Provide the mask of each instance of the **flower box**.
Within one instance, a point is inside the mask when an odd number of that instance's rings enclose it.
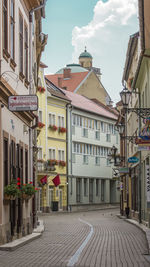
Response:
[[[8,184],[8,185],[4,187],[4,199],[11,200],[15,199],[15,198],[20,196],[20,189],[18,184],[20,184],[20,182],[16,182],[16,180],[14,180],[9,183],[11,184]]]
[[[38,122],[38,127],[40,128],[42,128],[46,125],[44,123],[40,122]]]
[[[58,129],[59,133],[65,133],[66,132],[66,128],[62,127],[59,127]]]
[[[66,166],[66,162],[65,161],[61,161],[60,159],[59,164],[59,165],[63,167]]]
[[[42,163],[46,162],[42,159],[37,159],[37,162]]]
[[[55,131],[57,130],[57,126],[53,125],[49,125],[49,129]]]
[[[49,159],[48,161],[47,159],[47,164],[50,166],[58,165],[58,161],[54,159]]]
[[[4,200],[15,200],[16,198],[16,196],[5,194],[4,195]]]
[[[45,92],[45,88],[43,87],[38,87],[38,91],[41,93],[44,93]]]
[[[27,201],[32,198],[33,198],[33,195],[28,195],[24,193],[22,195],[22,199]]]

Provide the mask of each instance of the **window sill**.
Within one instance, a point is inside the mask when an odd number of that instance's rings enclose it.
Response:
[[[23,83],[23,80],[25,77],[23,73],[21,71],[19,74],[19,78]]]
[[[3,55],[4,59],[8,62],[8,61],[10,57],[10,55],[6,49],[3,49]]]
[[[28,90],[28,86],[30,85],[30,82],[26,79],[25,78],[24,83],[25,86]]]
[[[15,68],[17,65],[15,62],[11,57],[10,60],[10,66],[15,72]]]

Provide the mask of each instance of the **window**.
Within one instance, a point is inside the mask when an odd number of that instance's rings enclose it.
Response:
[[[106,165],[109,166],[110,164],[110,159],[108,158],[106,158]]]
[[[64,150],[58,150],[58,160],[65,161],[65,155]]]
[[[62,116],[58,116],[58,127],[64,127],[65,126],[64,123],[64,117]]]
[[[19,56],[20,60],[19,65],[19,72],[22,73],[23,73],[23,19],[21,14],[19,14]]]
[[[102,180],[101,181],[101,201],[104,201],[104,192],[105,186],[104,182],[106,181]]]
[[[88,179],[84,178],[84,196],[87,196],[87,180]]]
[[[100,140],[100,133],[101,132],[97,131],[95,133],[95,139]]]
[[[14,0],[11,0],[11,5],[10,20],[10,36],[11,40],[10,38],[11,44],[11,57],[14,61],[15,57],[15,21],[14,6]]]
[[[38,153],[37,157],[38,159],[42,159],[43,158],[42,153],[42,148],[38,148]]]
[[[96,196],[100,195],[99,194],[99,179],[96,179]]]
[[[84,128],[83,129],[83,137],[89,138],[88,137],[88,129]]]
[[[49,151],[49,159],[56,159],[56,153],[54,148],[50,148]]]
[[[83,155],[83,164],[88,164],[88,156],[87,155]]]
[[[111,142],[111,135],[107,133],[106,136],[106,140],[107,142]]]
[[[3,164],[4,168],[4,186],[8,185],[8,139],[6,138],[4,138],[3,143],[3,149],[4,155],[3,156],[4,160]]]
[[[73,116],[72,125],[76,125],[76,115],[74,113]]]
[[[101,129],[103,133],[104,131],[104,124],[105,123],[101,122]]]
[[[76,143],[73,143],[73,153],[76,153]]]
[[[6,50],[8,50],[8,2],[7,0],[3,0],[3,48]]]
[[[49,125],[55,125],[55,118],[56,118],[55,114],[49,113]]]
[[[25,183],[28,183],[28,151],[26,148],[25,153]]]
[[[42,122],[42,111],[39,110],[38,114],[39,113],[39,115],[38,115],[39,117],[39,122]]]
[[[24,50],[25,48],[24,53],[25,53],[24,56],[25,70],[25,79],[28,80],[28,30],[26,26],[25,27],[24,42]]]
[[[100,163],[100,157],[96,156],[95,159],[95,165],[98,165],[99,167]]]
[[[15,163],[16,157],[16,146],[14,141],[12,140],[11,139],[10,150],[10,182],[11,180],[16,178],[16,161]]]

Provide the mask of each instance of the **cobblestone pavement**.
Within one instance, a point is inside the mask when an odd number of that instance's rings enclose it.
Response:
[[[46,216],[41,216],[45,224],[45,230],[42,237],[11,252],[4,251],[0,251],[0,267],[60,267],[74,266],[79,267],[87,266],[88,267],[124,267],[131,266],[150,267],[150,263],[148,256],[143,255],[148,253],[147,246],[147,242],[144,233],[139,228],[120,219],[115,215],[119,212],[116,210],[108,210],[106,211],[97,211],[74,213],[59,213]]]

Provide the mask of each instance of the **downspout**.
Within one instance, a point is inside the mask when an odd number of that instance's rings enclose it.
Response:
[[[32,14],[29,13],[29,76],[30,74],[29,79],[30,83],[29,90],[29,95],[31,95],[32,89],[32,77],[33,79],[32,74]],[[32,182],[33,182],[33,145],[32,140],[33,132],[32,127],[29,127],[29,165],[30,163],[29,170],[29,176]]]
[[[67,176],[72,175],[72,121],[71,117],[72,107],[69,102],[69,104],[66,105],[66,112],[67,110],[66,117],[66,123],[67,127],[66,138],[66,153],[67,167],[66,171],[67,179],[67,209],[69,212],[69,205],[70,207],[69,198],[69,177]],[[71,194],[72,192],[72,181],[71,182]],[[68,130],[70,134],[70,138],[68,135]],[[69,119],[70,121],[70,130],[69,127]],[[69,151],[70,149],[70,153],[69,155]],[[70,159],[69,157],[70,154]],[[72,179],[72,177],[70,178]]]

